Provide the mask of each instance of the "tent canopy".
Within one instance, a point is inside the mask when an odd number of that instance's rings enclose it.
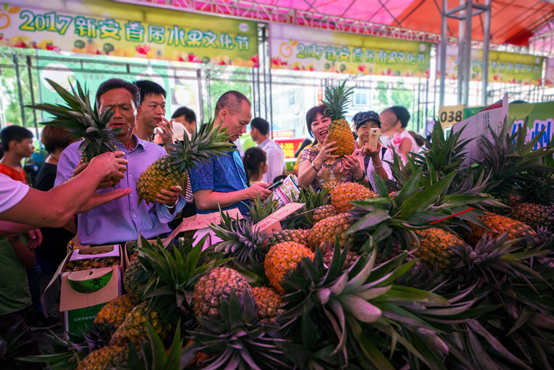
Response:
[[[425,32],[440,34],[441,24],[441,12],[442,0],[257,0],[256,3],[312,12],[321,14],[358,20]],[[491,27],[491,42],[497,44],[508,44],[522,46],[526,45],[533,32],[546,24],[549,20],[554,18],[554,4],[546,0],[492,0]],[[483,14],[473,17],[472,39],[483,41]],[[448,36],[458,36],[458,21],[454,19],[448,19]],[[460,5],[460,0],[448,0],[448,10]],[[484,4],[484,0],[479,1]]]

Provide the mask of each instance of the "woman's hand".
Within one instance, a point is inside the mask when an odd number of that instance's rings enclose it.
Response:
[[[355,179],[359,179],[363,177],[363,171],[364,173],[363,164],[362,150],[358,149],[350,156],[346,155],[343,158],[343,164],[346,169],[351,172]]]
[[[328,140],[329,136],[327,136],[324,141],[321,148],[319,153],[315,159],[314,160],[315,164],[320,168],[326,162],[330,159],[335,159],[339,157],[338,155],[332,155],[331,153],[339,148],[333,146],[337,143],[335,142],[328,142]]]
[[[379,157],[381,150],[382,147],[379,141],[377,147],[377,148],[370,147],[368,142],[363,148],[363,153],[365,156],[369,156],[373,161],[380,159]]]

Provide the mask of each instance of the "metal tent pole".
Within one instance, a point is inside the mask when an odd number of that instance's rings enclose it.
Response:
[[[458,83],[457,100],[457,104],[463,104],[463,92],[464,70],[465,60],[464,45],[465,23],[464,18],[460,18],[459,25],[458,50]],[[460,8],[465,9],[465,0],[460,0]],[[465,12],[464,15],[468,15]]]
[[[490,36],[491,10],[491,0],[485,0],[485,6],[489,9],[485,13],[484,25],[483,42],[483,56],[482,79],[482,105],[487,107],[488,103],[487,95],[488,83],[489,54]]]
[[[440,54],[440,85],[439,106],[444,106],[445,94],[445,78],[446,60],[447,38],[447,17],[446,13],[447,7],[447,0],[442,0],[441,25],[441,31]]]
[[[462,102],[465,106],[469,106],[469,91],[471,75],[471,50],[472,28],[473,3],[472,0],[468,0],[467,3],[465,12],[466,16],[465,20],[464,47],[464,63],[463,68],[464,72],[463,81],[463,91]]]

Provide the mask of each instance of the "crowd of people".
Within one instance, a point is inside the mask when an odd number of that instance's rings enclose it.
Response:
[[[27,176],[21,165],[22,160],[31,156],[34,151],[32,133],[24,127],[10,126],[2,130],[1,137],[4,153],[0,161],[0,269],[9,279],[0,279],[0,337],[16,324],[33,344],[25,348],[25,355],[38,354],[38,347],[28,326],[35,330],[49,328],[59,324],[59,318],[46,316],[40,303],[40,283],[42,272],[37,260],[50,264],[55,269],[67,255],[67,244],[71,240],[78,245],[110,245],[136,239],[139,234],[147,238],[167,235],[185,217],[235,208],[247,215],[249,202],[268,198],[272,192],[267,187],[286,174],[284,154],[279,144],[270,139],[270,123],[261,117],[252,118],[252,105],[245,95],[236,91],[225,92],[216,103],[214,118],[229,135],[229,142],[237,143],[250,124],[250,135],[257,145],[242,153],[238,150],[226,155],[214,157],[189,172],[186,183],[161,190],[153,204],[137,203],[136,182],[150,164],[167,154],[175,140],[191,139],[197,130],[196,114],[188,107],[179,107],[168,120],[166,116],[166,92],[162,86],[150,81],[129,82],[113,78],[101,84],[94,99],[100,112],[112,109],[113,115],[107,127],[118,129],[116,151],[95,157],[88,163],[82,163],[78,142],[74,142],[66,130],[48,126],[42,131],[41,140],[48,155],[32,185],[27,184]],[[352,124],[353,134],[357,139],[355,153],[340,158],[332,153],[336,143],[329,141],[328,128],[330,121],[322,104],[309,109],[306,115],[307,128],[314,141],[306,140],[298,154],[298,185],[318,189],[330,189],[342,182],[353,181],[375,188],[374,174],[386,180],[392,177],[388,161],[392,161],[392,147],[405,159],[407,152],[417,152],[419,145],[406,129],[410,116],[404,107],[392,107],[379,114],[371,111],[355,114]],[[383,135],[393,136],[390,145],[369,146],[370,129],[379,128]],[[37,368],[36,364],[22,364],[21,368]]]

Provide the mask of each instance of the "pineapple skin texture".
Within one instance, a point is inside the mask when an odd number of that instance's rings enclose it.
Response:
[[[534,228],[543,227],[551,229],[554,225],[554,207],[551,205],[546,205],[530,203],[520,203],[512,208],[511,218],[524,223]]]
[[[309,246],[313,251],[318,244],[321,248],[324,243],[329,246],[334,246],[335,244],[336,235],[339,235],[341,247],[343,246],[352,238],[344,235],[344,234],[351,224],[349,218],[350,214],[346,213],[341,213],[341,214],[327,218],[315,224],[313,228],[311,229],[309,239]],[[322,249],[322,253],[325,253],[326,249]]]
[[[144,302],[137,306],[128,314],[123,323],[116,331],[111,338],[109,345],[112,346],[122,346],[127,345],[132,339],[135,343],[140,343],[141,339],[145,338],[148,336],[145,324],[147,320],[150,323],[164,343],[173,335],[173,328],[162,321],[156,311],[147,312],[148,308],[148,302]]]
[[[196,284],[194,288],[193,299],[193,307],[195,315],[199,317],[206,318],[217,319],[221,317],[220,308],[220,302],[222,298],[229,298],[232,289],[239,298],[247,290],[252,296],[252,288],[245,278],[238,271],[224,267],[220,267],[211,271],[202,277]]]
[[[139,177],[136,188],[139,198],[151,203],[155,203],[157,195],[161,189],[170,189],[171,186],[178,186],[185,175],[175,166],[173,166],[172,159],[168,154],[152,163]]]
[[[336,142],[335,146],[337,149],[331,154],[336,155],[341,157],[347,155],[352,155],[355,150],[355,140],[351,128],[346,119],[343,118],[338,120],[333,121],[329,124],[328,131],[328,142]]]
[[[292,242],[284,242],[286,243],[281,243],[271,248],[266,257],[264,264],[266,274],[273,288],[280,294],[286,293],[281,285],[283,281],[283,277],[287,271],[295,268],[302,258],[307,257],[313,260],[315,254],[303,245]]]
[[[78,370],[104,370],[111,369],[126,362],[128,354],[128,347],[124,346],[107,346],[100,349],[95,350],[91,352],[79,363]]]
[[[255,300],[258,307],[258,317],[261,323],[273,323],[277,321],[277,317],[286,311],[281,308],[285,303],[282,298],[274,289],[267,287],[253,287],[253,295]]]
[[[122,325],[128,313],[130,313],[134,306],[129,294],[125,294],[116,298],[109,302],[100,310],[95,319],[93,323],[100,324],[113,324],[116,329]]]
[[[416,257],[420,258],[428,267],[432,269],[437,266],[439,270],[445,273],[451,273],[455,265],[459,262],[460,258],[451,248],[455,246],[463,247],[466,244],[459,238],[453,234],[438,228],[432,228],[415,232],[420,236],[420,247],[415,253]]]
[[[358,201],[365,200],[371,198],[377,197],[377,194],[376,194],[364,186],[363,185],[351,182],[341,184],[336,187],[330,192],[331,196],[331,204],[334,206],[338,213],[345,213],[354,207],[350,202],[353,201]]]
[[[479,218],[484,224],[492,230],[492,232],[480,226],[470,223],[471,232],[465,234],[466,241],[471,245],[475,246],[485,233],[488,233],[495,238],[505,233],[509,235],[508,240],[518,239],[516,238],[524,237],[526,233],[536,234],[530,226],[522,222],[504,216],[493,214],[492,213],[487,216]]]
[[[136,302],[140,295],[140,291],[141,287],[136,280],[136,276],[139,272],[138,271],[143,268],[140,261],[137,257],[133,257],[125,273],[123,282],[125,290],[128,294],[129,298],[132,302]]]
[[[349,251],[348,250],[346,259],[343,266],[342,265],[342,269],[347,269],[354,265],[358,260],[359,259],[359,255],[355,252],[351,251]],[[330,266],[331,264],[334,253],[334,249],[333,248],[329,248],[323,255],[323,261],[325,265]],[[339,251],[342,255],[343,251],[343,250]]]
[[[333,205],[327,205],[316,208],[313,215],[312,220],[314,224],[327,218],[337,215],[338,213],[336,209]]]
[[[269,238],[269,242],[271,246],[286,242],[294,242],[299,244],[306,245],[308,241],[309,230],[293,230],[287,229],[272,234]]]

